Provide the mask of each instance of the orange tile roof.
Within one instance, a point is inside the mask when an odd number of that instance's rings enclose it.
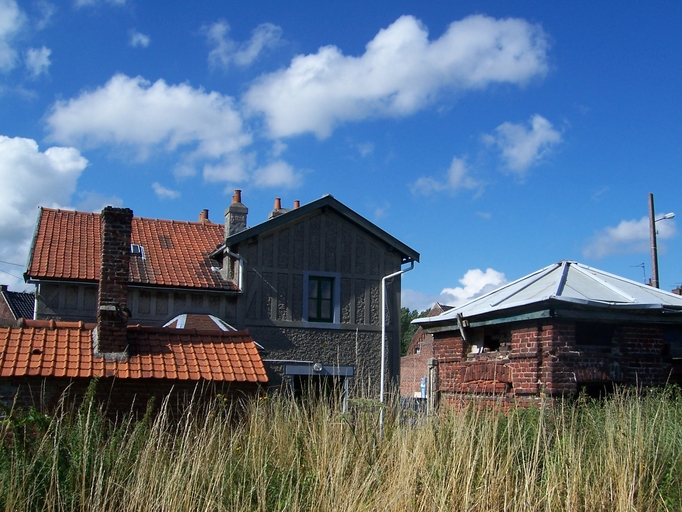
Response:
[[[129,356],[122,360],[107,360],[93,355],[92,331],[97,325],[80,322],[56,322],[52,320],[24,320],[21,326],[0,327],[0,377],[36,376],[47,377],[84,377],[151,378],[189,380],[205,380],[241,383],[266,384],[268,379],[263,363],[253,340],[247,331],[228,332],[136,326],[128,326]]]
[[[145,252],[145,260],[138,256],[131,256],[130,271],[130,283],[165,286],[225,290],[237,290],[236,284],[223,279],[220,273],[212,270],[213,263],[209,256],[224,240],[224,227],[220,224],[163,220],[134,217],[132,223],[131,243],[141,245]],[[26,274],[32,279],[51,279],[85,281],[99,281],[101,243],[100,214],[41,208],[28,267]]]

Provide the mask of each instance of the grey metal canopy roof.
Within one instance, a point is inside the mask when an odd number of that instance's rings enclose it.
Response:
[[[437,316],[417,319],[412,322],[423,325],[457,322],[458,315],[462,319],[498,313],[502,316],[507,310],[530,309],[534,306],[573,307],[618,311],[645,311],[682,312],[682,296],[668,292],[584,265],[573,261],[563,260],[528,275]]]
[[[227,238],[226,243],[228,247],[239,243],[250,238],[261,234],[322,208],[329,208],[335,211],[362,229],[382,240],[401,254],[405,264],[414,261],[419,262],[419,253],[346,206],[331,195],[327,194],[321,198],[312,202],[272,218],[258,225],[246,229]],[[225,246],[221,246],[213,253],[216,254]]]

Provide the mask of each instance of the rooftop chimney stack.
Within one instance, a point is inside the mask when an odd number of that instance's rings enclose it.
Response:
[[[127,307],[131,234],[133,213],[131,209],[106,206],[101,213],[101,230],[102,234],[100,276],[98,295],[98,305],[97,328],[95,332],[94,349],[96,355],[113,358],[123,358],[127,356],[127,323],[130,313]]]
[[[243,204],[241,202],[241,190],[237,189],[232,198],[232,202],[225,212],[225,239],[246,229],[246,221],[248,212],[248,208]]]
[[[199,217],[199,222],[203,224],[207,224],[210,223],[209,216],[209,210],[207,209],[203,209]]]
[[[296,209],[300,208],[300,200],[295,200],[294,203],[294,209]]]

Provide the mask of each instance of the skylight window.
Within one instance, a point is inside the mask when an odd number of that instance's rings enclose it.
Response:
[[[137,256],[144,260],[145,258],[146,260],[144,248],[142,245],[136,244],[131,244],[130,250],[131,256]]]

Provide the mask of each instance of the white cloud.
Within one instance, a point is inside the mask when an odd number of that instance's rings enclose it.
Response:
[[[372,154],[374,154],[373,153],[375,149],[375,145],[374,144],[370,142],[365,142],[367,143],[360,143],[356,145],[356,149],[357,149],[361,157],[365,158]]]
[[[252,35],[249,41],[239,44],[232,40],[227,35],[230,30],[230,25],[226,21],[222,20],[213,24],[206,29],[206,35],[209,42],[213,47],[209,54],[208,60],[211,67],[220,67],[226,69],[232,64],[240,66],[247,66],[253,63],[259,56],[263,50],[275,47],[280,41],[282,32],[281,28],[270,23],[261,24],[252,31]]]
[[[180,192],[166,188],[159,183],[155,181],[152,185],[153,190],[159,199],[163,200],[166,199],[173,200],[178,198],[181,196]]]
[[[116,196],[108,196],[95,191],[81,191],[76,193],[74,199],[76,200],[75,209],[79,211],[86,211],[98,213],[106,206],[114,206],[119,207],[123,205],[123,200]]]
[[[301,185],[302,178],[301,174],[296,172],[291,165],[281,160],[278,160],[258,169],[254,173],[254,184],[258,187],[296,188]]]
[[[105,3],[112,5],[124,5],[126,2],[126,0],[74,0],[74,4],[76,8],[95,6],[100,4]]]
[[[103,86],[93,91],[87,91],[72,100],[55,102],[47,119],[51,139],[66,144],[81,144],[87,147],[110,145],[128,147],[137,150],[139,159],[146,159],[154,149],[170,152],[181,151],[186,159],[185,165],[189,166],[196,159],[221,159],[236,153],[251,143],[251,137],[243,131],[241,117],[234,107],[233,99],[215,92],[208,93],[185,84],[168,85],[162,79],[152,84],[140,77],[131,78],[118,73]]]
[[[41,153],[35,140],[25,138],[0,136],[0,181],[3,185],[0,189],[0,260],[16,263],[26,263],[29,247],[35,224],[38,206],[55,207],[63,207],[69,203],[78,179],[88,162],[74,147],[52,147]]]
[[[251,111],[263,113],[272,137],[283,137],[311,131],[321,138],[328,136],[336,124],[378,116],[406,116],[432,103],[445,91],[459,93],[472,89],[479,89],[496,82],[523,84],[546,73],[547,39],[541,27],[519,19],[496,19],[478,15],[452,23],[440,38],[430,41],[425,27],[415,17],[403,16],[381,31],[367,44],[365,53],[358,57],[346,56],[335,46],[321,47],[316,54],[296,56],[287,69],[265,75],[250,88],[244,99]]]
[[[47,71],[51,63],[49,58],[51,54],[51,50],[43,46],[40,48],[32,48],[26,51],[25,64],[30,74],[34,78],[38,78],[41,74],[49,72]]]
[[[421,177],[410,186],[413,193],[423,195],[428,195],[445,191],[455,191],[459,189],[475,189],[481,187],[482,183],[477,181],[470,176],[470,171],[464,159],[454,157],[448,170],[446,177],[442,182],[432,177]]]
[[[646,253],[650,250],[650,236],[649,219],[647,215],[639,220],[623,220],[615,227],[607,227],[593,236],[582,251],[584,258],[600,259],[607,256],[617,254]],[[675,223],[672,219],[656,223],[657,236],[660,241],[676,236],[677,232]]]
[[[442,300],[440,302],[448,305],[457,306],[495,289],[501,286],[507,282],[504,274],[491,268],[489,268],[484,272],[479,269],[472,269],[467,271],[463,277],[459,282],[464,286],[451,288],[444,288],[441,293]]]
[[[150,42],[150,37],[147,35],[139,32],[133,29],[130,33],[130,40],[129,44],[133,47],[140,47],[145,48],[149,46]]]
[[[401,296],[401,300],[402,306],[407,307],[412,310],[423,311],[430,308],[436,302],[446,305],[453,306],[458,306],[495,289],[507,283],[507,280],[504,274],[489,267],[485,272],[479,269],[472,269],[467,271],[459,282],[462,286],[450,288],[444,288],[439,295],[430,295],[410,289],[403,289]]]
[[[49,25],[56,10],[56,6],[45,0],[41,0],[36,3],[36,7],[40,14],[40,18],[36,22],[36,30],[42,30]]]
[[[9,71],[15,67],[17,56],[17,51],[12,45],[12,41],[25,22],[25,17],[19,8],[15,0],[0,0],[0,71],[5,72]]]
[[[550,152],[552,148],[562,141],[561,133],[553,128],[552,124],[541,115],[535,114],[530,118],[530,130],[520,124],[515,124],[508,122],[503,123],[495,129],[495,135],[489,135],[484,138],[488,143],[495,144],[502,152],[502,158],[507,168],[522,177],[530,166],[539,162]]]

